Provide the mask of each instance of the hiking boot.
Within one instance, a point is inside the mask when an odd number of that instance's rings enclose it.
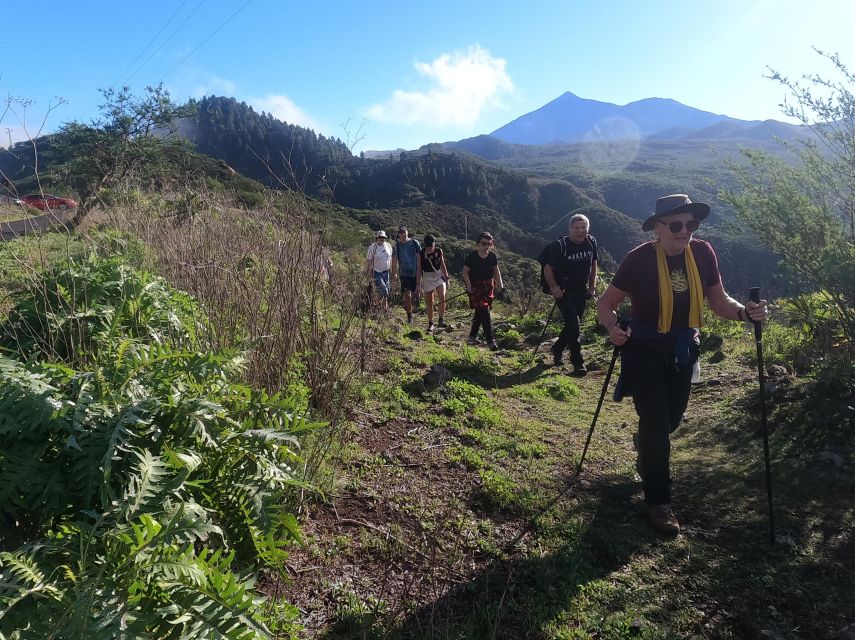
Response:
[[[495,339],[488,341],[488,345],[491,350],[495,351],[499,349],[499,347]]]
[[[680,524],[673,512],[670,504],[663,504],[659,505],[647,506],[647,517],[650,524],[654,529],[662,533],[674,535],[680,532]]]
[[[434,324],[433,322],[429,322],[427,328],[427,332],[433,332],[434,328]]]
[[[571,375],[578,377],[582,377],[586,375],[588,371],[583,362],[573,363],[573,370]]]
[[[447,327],[443,317],[439,317],[437,324],[437,327],[443,329]]]
[[[564,364],[563,355],[564,347],[558,347],[557,343],[551,347],[551,351],[553,355],[554,360],[553,362],[554,366],[561,366]]]
[[[480,344],[480,340],[475,336],[471,336],[471,334],[467,340],[467,344],[475,346]]]

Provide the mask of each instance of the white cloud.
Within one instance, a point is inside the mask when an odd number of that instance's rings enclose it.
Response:
[[[415,62],[415,69],[433,83],[424,91],[395,90],[390,98],[381,103],[373,105],[367,110],[368,117],[379,122],[404,125],[428,125],[436,128],[454,126],[469,127],[476,123],[486,109],[498,105],[502,95],[513,90],[513,84],[506,70],[506,60],[492,56],[489,51],[475,44],[464,51],[443,54],[429,63]]]
[[[205,74],[203,78],[196,81],[196,85],[191,94],[197,98],[213,95],[220,95],[228,97],[235,96],[238,92],[237,84],[232,80],[211,74]]]
[[[322,132],[323,127],[318,121],[306,112],[285,95],[268,94],[264,97],[247,98],[247,100],[257,111],[265,111],[278,119],[288,123],[312,129],[317,133]]]

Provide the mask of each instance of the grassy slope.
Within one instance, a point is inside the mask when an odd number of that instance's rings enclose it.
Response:
[[[796,428],[772,415],[775,489],[778,528],[792,543],[769,546],[751,341],[735,324],[724,328],[726,359],[711,364],[711,351],[704,354],[704,383],[696,387],[689,419],[674,438],[675,505],[685,530],[676,540],[662,539],[646,527],[631,441],[635,419],[630,402],[605,404],[577,488],[537,522],[537,530],[510,554],[501,550],[565,484],[579,458],[611,352],[594,332],[585,347],[592,373],[577,381],[538,361],[529,364],[530,345],[512,347],[518,338],[541,333],[535,323],[516,321],[499,332],[508,347],[497,354],[464,345],[469,313],[458,300],[449,315],[454,331],[432,337],[401,323],[401,310],[371,328],[379,344],[360,402],[354,405],[353,439],[341,451],[339,476],[324,500],[311,503],[303,517],[307,545],[291,553],[291,584],[268,583],[268,591],[285,595],[300,607],[307,632],[323,636],[611,638],[755,637],[764,629],[792,638],[822,637],[855,620],[855,551],[851,447],[835,449],[844,465],[816,462],[816,451],[792,446]],[[84,247],[73,237],[50,234],[0,245],[0,275],[7,291],[32,267]],[[434,362],[445,365],[457,379],[441,391],[423,392],[420,377]],[[782,379],[775,398],[798,401],[802,381]],[[497,317],[510,312],[497,303]]]
[[[400,324],[400,310],[376,328],[386,347],[375,355],[374,374],[364,391],[352,440],[342,454],[342,471],[327,499],[310,507],[305,520],[307,546],[292,554],[293,582],[275,587],[300,606],[307,631],[327,637],[552,638],[748,638],[768,629],[787,637],[821,637],[855,620],[855,582],[851,458],[841,467],[817,465],[812,451],[786,458],[776,455],[788,434],[775,430],[772,441],[777,527],[791,543],[769,544],[761,443],[758,434],[752,342],[735,324],[725,328],[725,359],[713,365],[704,353],[704,382],[696,387],[688,418],[673,439],[674,503],[685,529],[677,539],[660,538],[645,523],[631,440],[636,419],[630,402],[605,403],[578,486],[549,513],[538,518],[536,532],[509,555],[501,550],[568,480],[581,452],[611,354],[597,335],[585,347],[592,373],[578,381],[541,362],[527,363],[530,345],[495,353],[463,345],[469,312],[461,308],[448,314],[457,325],[453,332],[429,337]],[[423,392],[420,377],[433,362],[449,367],[457,380],[440,391]],[[779,380],[778,398],[798,397],[799,381]],[[519,334],[539,334],[538,327],[515,324]]]

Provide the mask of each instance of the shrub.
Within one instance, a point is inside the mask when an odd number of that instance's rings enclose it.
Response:
[[[75,367],[99,359],[101,348],[110,348],[117,340],[125,337],[155,344],[172,344],[179,347],[191,347],[195,342],[198,310],[193,300],[186,294],[170,288],[163,279],[147,272],[135,270],[118,258],[105,258],[91,255],[87,258],[70,260],[53,268],[39,278],[31,280],[23,289],[13,295],[13,305],[0,335],[0,346],[25,358],[59,360]]]
[[[17,345],[19,360],[0,358],[0,512],[15,526],[6,528],[0,541],[0,636],[21,638],[210,637],[271,638],[249,575],[254,566],[282,570],[286,544],[299,535],[295,519],[286,509],[293,487],[304,487],[298,437],[317,425],[307,422],[305,404],[299,399],[254,389],[242,383],[247,359],[238,351],[201,352],[184,348],[193,341],[192,300],[156,279],[115,261],[92,259],[82,264],[73,261],[44,279],[52,285],[20,294],[14,322],[3,325],[0,337]],[[74,327],[50,344],[37,329]],[[30,338],[30,352],[21,349],[21,335]],[[48,362],[46,356],[65,355],[63,363]],[[21,334],[24,317],[32,331]],[[178,302],[177,313],[166,305]]]

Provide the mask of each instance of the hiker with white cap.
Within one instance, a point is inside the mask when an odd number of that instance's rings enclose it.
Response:
[[[372,279],[380,301],[380,305],[383,311],[388,311],[388,303],[390,292],[389,278],[392,255],[392,246],[386,241],[387,235],[383,229],[376,232],[375,242],[370,245],[367,251],[366,265],[367,275]]]

